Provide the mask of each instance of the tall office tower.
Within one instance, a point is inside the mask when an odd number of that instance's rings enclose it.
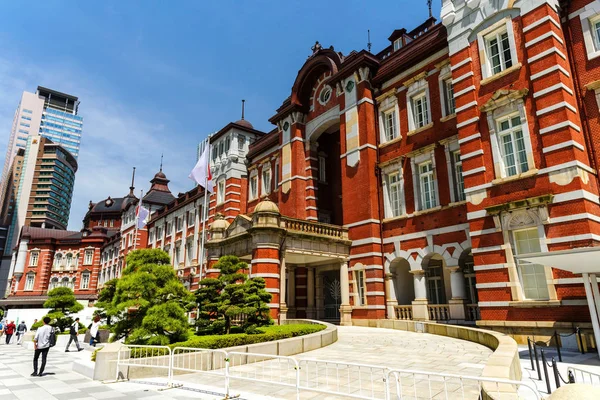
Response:
[[[5,196],[8,177],[13,160],[19,149],[24,149],[30,135],[39,135],[49,138],[56,144],[60,144],[66,149],[77,159],[79,152],[83,122],[83,118],[77,115],[78,111],[79,101],[77,97],[50,89],[38,86],[36,93],[24,92],[15,113],[7,149],[0,187],[0,210],[4,209],[6,200]]]
[[[60,144],[55,143],[48,138],[37,135],[30,135],[27,141],[23,157],[12,213],[12,219],[9,223],[0,270],[0,293],[4,293],[10,272],[13,267],[11,260],[16,252],[15,246],[18,241],[22,226],[28,226],[63,230],[67,228],[75,176],[78,166],[76,158]]]
[[[14,208],[14,204],[17,193],[17,188],[21,174],[23,170],[23,162],[25,151],[23,148],[19,148],[13,160],[11,167],[7,176],[8,181],[7,181],[5,193],[2,194],[6,200],[0,210],[0,225],[10,225],[12,218],[12,212]]]

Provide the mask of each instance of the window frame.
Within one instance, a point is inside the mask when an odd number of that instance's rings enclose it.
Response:
[[[248,182],[249,187],[248,188],[248,197],[250,201],[254,200],[258,198],[258,174],[256,170],[253,170],[254,173],[250,175]]]
[[[509,177],[521,175],[531,169],[527,157],[527,149],[525,145],[525,136],[523,132],[523,122],[518,113],[512,113],[496,120],[496,132],[501,158],[502,168],[504,173],[504,177]],[[508,167],[508,155],[506,151],[505,143],[503,139],[509,136],[512,149],[513,165]],[[508,129],[502,129],[502,125],[505,121],[509,123]],[[515,118],[519,118],[519,126],[513,125],[513,121]],[[523,167],[520,153],[523,153],[524,157],[525,169]],[[522,143],[522,148],[520,151],[517,144],[520,140]],[[514,168],[515,172],[510,174],[509,168]],[[520,133],[520,138],[516,137]]]
[[[528,263],[520,265],[520,261],[516,260],[517,271],[524,300],[533,301],[547,301],[551,299],[551,290],[548,284],[548,279],[546,273],[546,267],[540,264]],[[539,270],[533,274],[536,284],[541,283],[537,280],[540,279],[546,284],[543,287],[547,295],[543,297],[533,298],[526,295],[526,290],[532,290],[532,288],[525,289],[525,282],[523,278],[523,271],[524,267],[539,267]],[[537,235],[539,250],[542,251],[542,235],[540,235],[540,226],[531,226],[518,229],[514,229],[510,231],[510,239],[512,243],[513,254],[522,256],[528,254],[533,254],[531,253],[519,253],[517,234],[528,231],[535,231]],[[540,286],[536,285],[535,289],[539,294]]]
[[[412,119],[414,130],[422,128],[429,124],[431,121],[430,115],[429,106],[428,96],[426,91],[421,91],[410,96],[410,100],[413,118]],[[420,103],[421,110],[420,114],[417,110],[417,107]],[[419,115],[423,116],[422,120],[419,119]]]
[[[395,106],[394,108],[389,109],[382,112],[384,124],[384,130],[385,142],[389,142],[394,140],[399,137],[398,130],[398,119],[397,114]]]
[[[511,17],[507,17],[494,24],[478,33],[477,37],[479,50],[480,54],[483,53],[484,57],[480,57],[480,61],[482,76],[484,79],[493,77],[494,76],[519,65],[519,61],[517,56],[513,25]],[[498,38],[506,32],[508,42],[511,65],[507,67],[504,63],[501,62],[501,70],[498,72],[493,72],[493,66],[491,60],[488,42],[490,38]],[[501,60],[505,57],[501,50],[499,56]],[[500,41],[498,44],[500,50]]]
[[[272,181],[272,172],[270,166],[270,164],[266,165],[268,166],[263,166],[263,167],[261,171],[261,196],[265,196],[270,194],[271,193]],[[268,176],[268,184],[267,186],[266,181],[265,176]]]
[[[80,289],[83,290],[88,290],[90,285],[91,278],[91,274],[90,273],[86,271],[81,274]]]
[[[217,183],[217,205],[222,204],[225,202],[226,194],[226,183],[224,179],[219,179]]]
[[[354,272],[355,299],[355,306],[364,307],[368,305],[367,290],[366,273],[365,269],[356,269]]]
[[[33,291],[35,286],[35,273],[31,272],[30,272],[26,274],[26,279],[24,289],[26,291]],[[31,281],[30,283],[30,279],[31,277]]]
[[[84,260],[83,265],[93,265],[93,261],[94,251],[93,249],[85,249],[84,252]],[[89,260],[88,259],[88,255],[90,255]]]
[[[30,255],[30,259],[29,266],[34,267],[38,266],[40,251],[36,250],[35,251],[31,251]]]
[[[318,157],[318,170],[319,182],[322,183],[327,183],[327,157],[324,155],[319,154]]]
[[[454,197],[453,201],[456,202],[466,201],[466,195],[465,191],[463,171],[462,164],[462,160],[460,150],[456,150],[450,151],[450,155],[451,159],[450,161],[453,180],[452,179],[453,187],[453,191]]]

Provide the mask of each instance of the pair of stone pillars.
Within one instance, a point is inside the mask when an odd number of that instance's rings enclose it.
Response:
[[[296,297],[295,268],[291,267],[288,274],[285,258],[283,256],[280,266],[280,306],[279,310],[280,322],[289,317],[295,317]],[[351,325],[351,314],[352,310],[349,299],[349,288],[348,265],[345,261],[340,264],[341,307],[340,308],[340,323],[343,325]],[[317,318],[316,302],[317,298],[315,291],[316,286],[315,281],[315,267],[307,267],[307,307],[306,314],[308,319],[312,319]],[[288,298],[288,303],[286,303],[286,293],[289,289]],[[286,276],[287,278],[287,286],[286,283]]]
[[[465,311],[466,291],[464,275],[462,269],[458,266],[448,266],[444,268],[450,269],[451,298],[448,302],[450,318],[454,320],[465,320]],[[412,318],[415,320],[429,320],[427,285],[424,269],[410,271],[413,277],[414,293],[415,297],[412,303]],[[386,283],[386,291],[387,297],[386,301],[388,312],[388,318],[396,319],[396,314],[393,307],[398,304],[397,299],[391,296],[396,294],[393,286],[394,274],[389,273],[385,275]]]

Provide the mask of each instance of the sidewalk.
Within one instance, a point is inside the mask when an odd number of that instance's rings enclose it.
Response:
[[[65,353],[63,348],[52,348],[49,353],[44,376],[40,377],[33,377],[29,375],[33,372],[32,362],[33,358],[33,352],[15,344],[6,345],[3,341],[0,345],[0,396],[4,399],[32,400],[36,399],[53,400],[134,399],[140,398],[157,400],[176,399],[180,400],[189,399],[200,399],[213,400],[219,397],[178,389],[171,389],[164,391],[159,391],[161,387],[125,382],[106,384],[92,380],[72,371],[72,362],[81,357],[90,357],[91,353],[88,349],[77,353],[73,345],[71,352]]]

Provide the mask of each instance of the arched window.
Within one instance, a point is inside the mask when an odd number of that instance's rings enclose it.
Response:
[[[69,269],[72,267],[73,263],[73,255],[70,253],[69,253],[66,255],[66,259],[65,266],[68,270]]]
[[[62,260],[62,255],[61,253],[57,253],[55,256],[54,261],[54,267],[57,268],[61,266]]]
[[[69,278],[65,277],[64,277],[61,282],[60,286],[63,287],[69,287],[70,285]]]
[[[59,282],[58,278],[54,277],[56,278],[52,278],[49,285],[49,290],[51,290],[59,286]]]

